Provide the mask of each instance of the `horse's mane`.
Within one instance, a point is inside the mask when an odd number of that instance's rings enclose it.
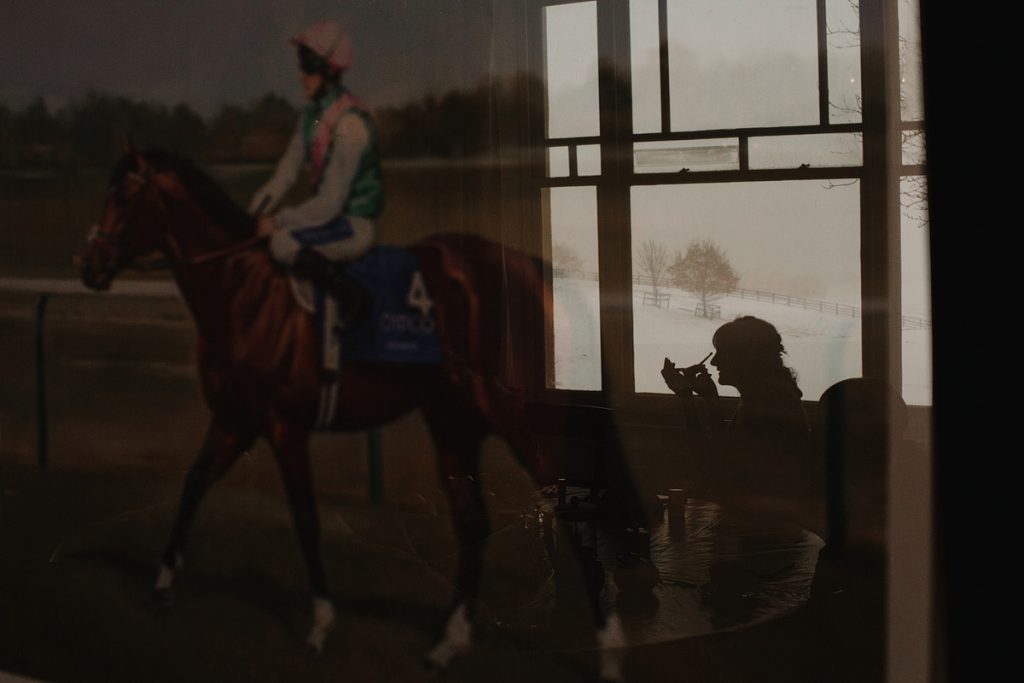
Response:
[[[255,231],[255,219],[234,202],[221,185],[191,161],[159,148],[145,150],[143,157],[159,172],[172,172],[176,174],[183,185],[207,211],[213,220],[238,237],[243,238],[253,235]]]

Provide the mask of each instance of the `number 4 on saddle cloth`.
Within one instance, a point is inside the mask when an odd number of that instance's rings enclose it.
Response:
[[[314,314],[320,343],[321,363],[324,371],[317,428],[326,428],[334,413],[342,353],[346,362],[402,364],[438,364],[441,360],[440,341],[438,336],[434,303],[427,289],[415,255],[401,248],[389,246],[375,246],[359,259],[345,264],[347,274],[372,295],[371,311],[353,326],[337,333],[337,302],[321,287],[315,286],[308,280],[292,278],[293,289],[300,304],[308,311]]]

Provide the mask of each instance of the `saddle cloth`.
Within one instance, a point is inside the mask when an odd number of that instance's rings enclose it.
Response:
[[[427,289],[415,255],[404,249],[388,246],[375,246],[359,259],[347,264],[348,273],[372,294],[371,314],[363,322],[339,335],[336,329],[338,318],[337,301],[307,280],[291,278],[292,290],[298,305],[314,316],[320,342],[320,361],[322,369],[321,397],[317,428],[326,430],[336,413],[337,387],[344,352],[345,362],[403,364],[420,365],[441,363],[441,351],[433,302]]]

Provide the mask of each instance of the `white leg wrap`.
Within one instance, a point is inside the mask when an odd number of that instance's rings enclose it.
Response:
[[[608,618],[604,628],[597,635],[597,639],[600,646],[600,680],[610,682],[624,681],[622,670],[622,663],[625,653],[626,640],[619,615],[613,613]]]
[[[329,599],[318,597],[313,597],[313,619],[311,629],[306,641],[309,647],[318,654],[322,653],[325,639],[335,624],[335,610],[332,603]]]
[[[161,591],[170,589],[173,582],[176,571],[182,567],[183,561],[181,555],[176,555],[174,567],[169,567],[165,564],[161,563],[160,569],[154,586],[154,590]]]
[[[467,610],[465,604],[460,604],[452,614],[447,624],[444,637],[440,643],[430,652],[427,658],[430,663],[441,669],[446,669],[453,658],[468,652],[471,646],[472,625],[467,616]]]

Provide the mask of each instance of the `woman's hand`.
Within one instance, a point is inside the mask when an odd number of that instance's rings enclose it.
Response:
[[[676,394],[682,396],[691,396],[694,388],[689,378],[682,374],[680,370],[676,368],[675,364],[667,358],[665,358],[661,374],[667,386]]]
[[[693,391],[706,400],[717,400],[719,397],[717,387],[708,370],[702,363],[701,365],[688,368],[683,372],[694,370],[693,376],[691,380],[691,384]]]

